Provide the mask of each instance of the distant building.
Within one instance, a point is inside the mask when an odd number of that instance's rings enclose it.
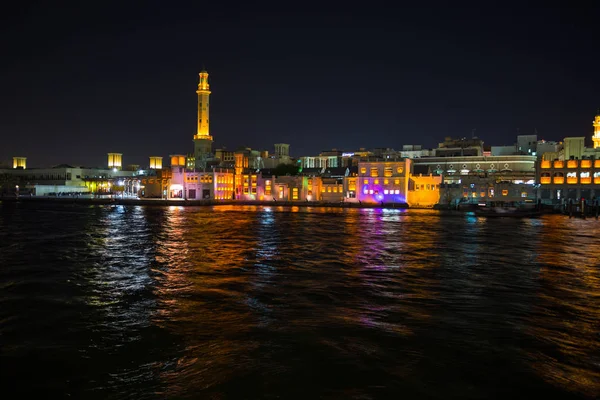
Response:
[[[483,141],[477,138],[467,139],[468,138],[454,139],[450,137],[446,137],[444,142],[438,144],[438,148],[434,150],[433,157],[446,157],[469,156],[483,156]]]

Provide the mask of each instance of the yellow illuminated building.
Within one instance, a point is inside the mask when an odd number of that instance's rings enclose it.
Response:
[[[149,157],[150,161],[149,168],[152,169],[162,169],[162,158],[164,157],[156,156],[151,156]]]
[[[210,134],[209,125],[209,98],[211,93],[208,79],[209,74],[204,70],[199,73],[199,84],[196,92],[198,97],[197,110],[197,132],[194,136],[194,148],[195,164],[196,168],[202,168],[206,167],[206,161],[210,156],[212,149],[213,138]]]
[[[120,153],[108,153],[108,168],[113,169],[121,170],[122,168],[122,154]]]
[[[22,169],[26,169],[26,162],[27,158],[25,157],[13,157],[13,169],[22,168]]]
[[[596,150],[596,148],[600,148],[600,110],[599,108],[596,114],[595,119],[593,123],[594,130],[594,134],[592,138],[593,142],[593,146]]]

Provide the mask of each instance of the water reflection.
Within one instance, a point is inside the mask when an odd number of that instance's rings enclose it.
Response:
[[[597,222],[580,220],[570,221],[555,217],[548,217],[547,223],[540,227],[544,240],[539,243],[538,260],[541,268],[540,285],[534,305],[534,310],[527,332],[531,337],[532,342],[528,355],[533,370],[546,381],[556,386],[591,397],[597,396],[600,392],[600,309],[598,305],[598,291],[600,287],[600,273],[597,262],[590,259],[589,254],[600,254],[600,244],[597,238],[600,232]],[[595,364],[596,368],[590,368],[590,363]]]
[[[599,312],[597,292],[600,288],[596,254],[600,254],[599,225],[594,221],[571,220],[560,217],[499,221],[471,216],[441,216],[437,211],[286,207],[274,205],[267,207],[242,206],[194,207],[62,207],[46,210],[2,210],[1,229],[0,256],[2,363],[11,366],[5,380],[22,390],[34,375],[44,396],[92,398],[512,398],[533,391],[539,397],[598,394]]]

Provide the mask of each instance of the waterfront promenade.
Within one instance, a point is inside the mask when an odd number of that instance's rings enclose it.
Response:
[[[106,197],[100,198],[63,196],[65,197],[36,196],[32,197],[26,196],[12,197],[0,197],[0,201],[13,202],[42,203],[75,204],[106,205],[138,205],[161,206],[207,206],[230,205],[284,206],[309,207],[331,207],[354,208],[390,208],[405,209],[410,207],[405,203],[375,203],[353,202],[333,202],[311,201],[262,201],[258,200],[254,201],[242,200],[195,200],[173,199],[144,199],[128,197]]]

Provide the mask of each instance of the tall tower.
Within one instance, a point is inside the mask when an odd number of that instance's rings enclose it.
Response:
[[[197,125],[197,133],[194,137],[194,148],[195,164],[196,168],[202,169],[206,167],[206,161],[211,157],[212,151],[213,138],[209,133],[209,97],[211,93],[208,82],[208,75],[207,71],[203,70],[199,73],[199,84],[196,92],[198,96]]]
[[[594,134],[592,138],[593,142],[593,146],[595,149],[600,148],[600,108],[599,108],[596,114],[595,119],[593,123],[594,129]]]

